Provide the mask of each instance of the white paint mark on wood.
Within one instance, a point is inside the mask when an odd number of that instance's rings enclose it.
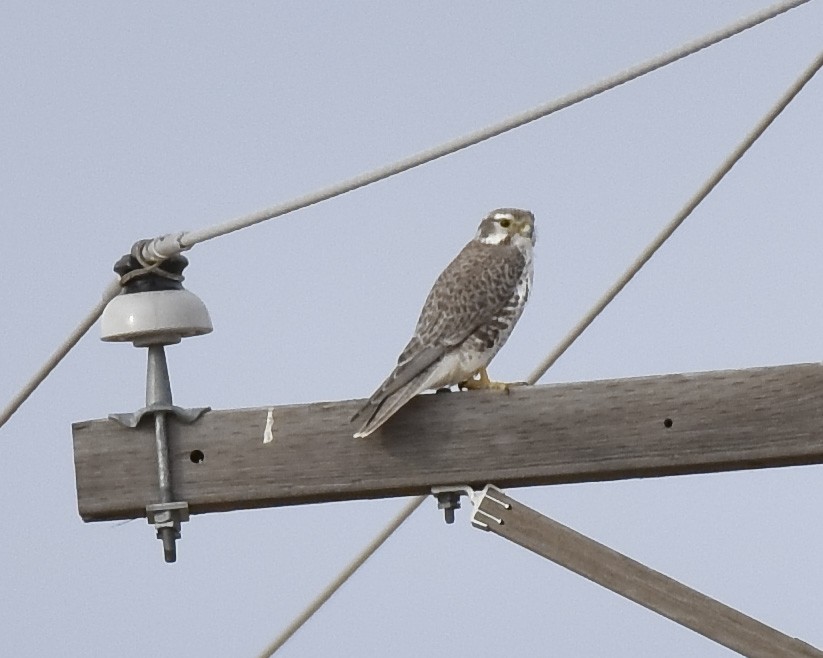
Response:
[[[266,422],[263,435],[263,443],[266,444],[273,442],[273,433],[272,431],[274,419],[273,415],[274,413],[274,408],[270,407],[267,412]]]

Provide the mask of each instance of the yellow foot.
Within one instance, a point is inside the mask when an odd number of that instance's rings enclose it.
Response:
[[[511,383],[494,381],[490,380],[486,368],[481,368],[474,377],[458,384],[459,389],[473,390],[486,389],[509,392],[511,387],[526,385],[526,382],[515,382]]]

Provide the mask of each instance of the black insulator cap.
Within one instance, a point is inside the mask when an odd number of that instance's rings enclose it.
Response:
[[[146,268],[131,254],[127,254],[116,262],[113,269],[121,278],[133,272],[135,273],[132,277],[128,277],[123,286],[123,293],[171,290],[183,290],[182,282],[184,278],[182,272],[188,264],[188,259],[180,254],[172,256],[163,261],[158,267],[150,270]]]

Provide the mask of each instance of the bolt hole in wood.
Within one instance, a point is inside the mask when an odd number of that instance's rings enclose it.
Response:
[[[204,462],[204,454],[200,449],[196,449],[190,452],[190,459],[192,463],[198,464]]]
[[[671,428],[673,425],[673,420],[670,418],[665,418],[663,422],[665,428]]]

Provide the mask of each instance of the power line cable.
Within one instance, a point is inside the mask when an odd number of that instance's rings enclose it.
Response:
[[[293,212],[382,180],[474,145],[586,100],[679,60],[749,29],[805,3],[810,0],[792,0],[773,5],[698,39],[686,43],[681,46],[563,97],[537,106],[531,109],[440,145],[317,191],[274,206],[209,227],[166,235],[146,241],[142,255],[149,261],[157,261],[188,249],[199,243]]]
[[[118,280],[114,280],[104,291],[100,300],[43,364],[0,412],[0,428],[4,425],[17,410],[54,369],[59,363],[97,321],[108,303],[119,294],[121,288]]]
[[[806,0],[792,0],[779,3],[744,18],[728,26],[566,96],[441,145],[318,191],[266,209],[224,223],[198,230],[168,234],[154,239],[141,241],[141,255],[148,262],[157,262],[188,249],[199,243],[318,203],[381,180],[481,142],[575,104],[649,73],[751,28],[810,1]],[[0,414],[1,428],[15,412],[99,318],[107,302],[116,295],[112,285],[105,290],[103,298],[14,397]]]
[[[428,496],[422,495],[411,499],[408,503],[391,521],[340,573],[282,632],[278,637],[259,654],[260,658],[269,658],[293,636],[295,632],[313,616],[320,608],[346,581],[402,524],[424,501]]]
[[[807,68],[770,110],[754,127],[667,225],[660,232],[627,269],[546,357],[540,363],[529,376],[527,381],[531,384],[536,383],[620,292],[695,209],[708,195],[789,104],[800,91],[823,66],[823,51]]]

